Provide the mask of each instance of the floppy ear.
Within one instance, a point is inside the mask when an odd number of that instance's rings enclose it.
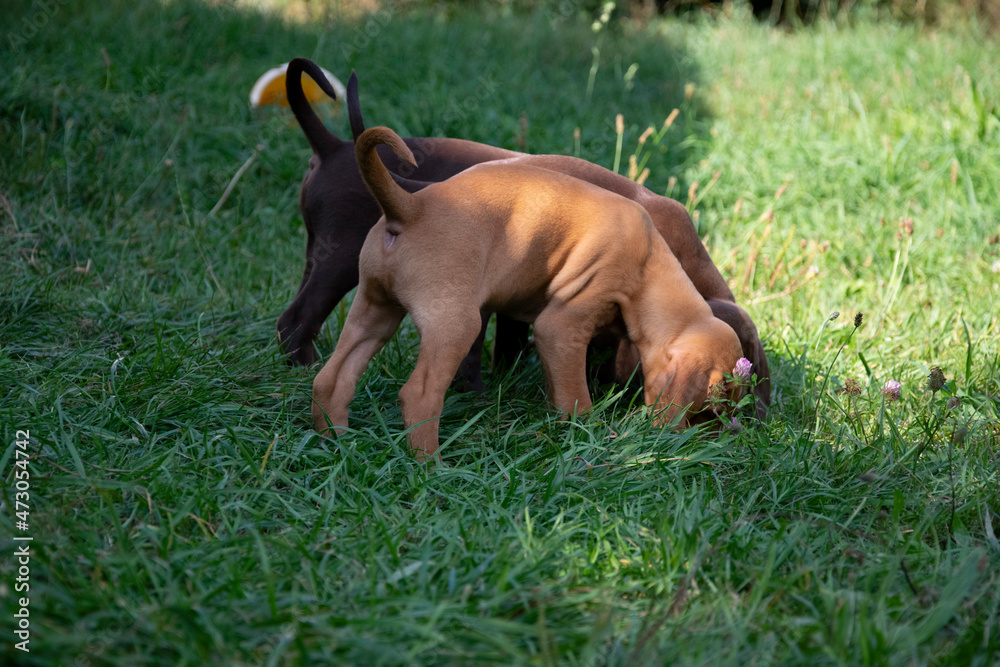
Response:
[[[750,359],[757,375],[757,384],[752,391],[756,398],[755,413],[757,419],[763,420],[766,416],[768,408],[771,402],[771,384],[769,366],[759,336],[754,341],[755,345]]]
[[[756,400],[756,415],[758,419],[763,419],[771,400],[771,386],[769,366],[757,329],[748,314],[733,302],[714,300],[708,300],[709,304],[715,317],[721,320],[730,326],[738,336],[744,356],[752,363],[752,371],[757,377],[757,384],[753,390]]]

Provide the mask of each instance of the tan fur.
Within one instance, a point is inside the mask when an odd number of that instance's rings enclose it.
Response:
[[[386,213],[369,232],[360,256],[360,286],[333,355],[314,380],[313,423],[320,433],[348,426],[348,408],[358,380],[373,355],[390,339],[408,311],[422,339],[416,367],[400,393],[404,421],[419,459],[433,454],[438,448],[438,421],[449,382],[479,332],[481,307],[534,324],[535,339],[553,405],[565,413],[583,412],[591,406],[586,377],[586,347],[596,331],[622,317],[643,364],[646,404],[657,407],[661,424],[683,417],[686,406],[696,413],[705,405],[710,386],[732,370],[741,353],[740,342],[732,328],[716,318],[638,203],[561,173],[525,165],[481,164],[412,195],[394,182],[376,155],[375,146],[385,142],[403,161],[412,162],[412,155],[396,134],[386,128],[370,128],[355,144],[359,167],[367,185]]]

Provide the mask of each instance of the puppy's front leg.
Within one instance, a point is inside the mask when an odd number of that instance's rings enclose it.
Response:
[[[405,427],[414,427],[409,438],[418,460],[424,460],[434,454],[439,446],[438,436],[439,420],[443,407],[444,395],[462,360],[479,333],[481,320],[478,309],[462,309],[437,302],[433,305],[434,314],[428,317],[416,309],[411,315],[421,337],[420,349],[417,362],[413,372],[399,394]]]
[[[562,304],[552,304],[539,315],[534,324],[535,341],[539,356],[545,370],[551,403],[568,415],[585,412],[592,406],[586,376],[586,356],[587,346],[594,330],[593,324],[584,313],[576,312]]]
[[[359,290],[350,310],[333,355],[314,379],[312,411],[314,426],[319,433],[328,432],[327,419],[340,433],[348,424],[349,405],[354,395],[357,382],[373,356],[386,344],[398,327],[404,313],[401,308],[373,305]]]

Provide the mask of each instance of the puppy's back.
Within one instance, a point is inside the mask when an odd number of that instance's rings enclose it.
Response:
[[[442,183],[431,185],[415,195],[421,202],[421,218],[409,240],[424,256],[436,256],[447,262],[451,273],[482,287],[481,301],[488,305],[506,304],[504,311],[530,319],[534,311],[556,293],[571,295],[600,275],[601,281],[625,287],[641,279],[642,268],[658,242],[662,253],[670,251],[656,233],[646,211],[635,202],[575,178],[544,169],[522,165],[482,164],[471,168]]]

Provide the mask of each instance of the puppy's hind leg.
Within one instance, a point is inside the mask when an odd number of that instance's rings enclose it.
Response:
[[[348,424],[349,405],[354,395],[357,382],[373,356],[388,342],[398,327],[405,313],[399,306],[375,305],[359,291],[350,310],[333,355],[314,380],[312,411],[314,426],[318,432],[325,434],[328,430],[327,419],[340,433]]]
[[[438,434],[440,417],[443,407],[444,395],[463,359],[479,334],[481,321],[479,310],[475,308],[450,307],[442,306],[439,301],[435,307],[435,315],[429,316],[415,310],[411,315],[421,337],[418,359],[413,372],[399,394],[405,426],[413,429],[410,434],[410,442],[418,460],[423,460],[433,455],[439,447]]]
[[[307,274],[299,291],[292,303],[279,317],[277,325],[279,339],[290,365],[309,365],[318,359],[313,345],[324,322],[336,305],[359,281],[357,258],[360,248],[348,248],[343,251],[344,258],[331,258],[328,254],[324,255],[319,247],[310,257]]]

